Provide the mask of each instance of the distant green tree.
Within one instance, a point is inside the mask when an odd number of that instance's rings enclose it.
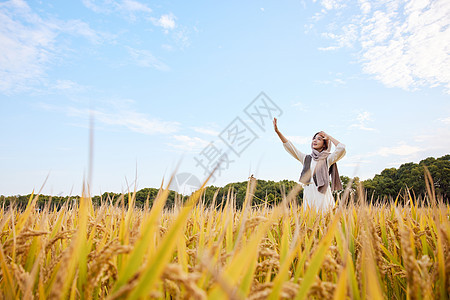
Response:
[[[408,190],[414,197],[424,196],[427,192],[425,178],[425,167],[428,169],[433,180],[433,185],[437,195],[442,196],[445,202],[449,203],[450,191],[450,155],[446,155],[436,159],[432,157],[427,158],[421,161],[417,164],[411,162],[403,164],[397,169],[395,168],[384,169],[380,174],[375,175],[373,179],[368,179],[362,182],[369,196],[372,195],[379,201],[390,198],[395,198],[401,195]],[[404,197],[399,197],[399,202],[405,202]]]
[[[426,167],[432,176],[433,184],[436,194],[442,196],[445,202],[449,203],[450,193],[450,154],[437,158],[429,157],[416,164],[411,162],[403,164],[398,168],[387,168],[372,178],[360,182],[359,177],[354,178],[350,189],[351,193],[357,193],[359,183],[366,190],[368,200],[381,201],[404,194],[407,190],[416,197],[424,196],[427,192],[424,173]],[[273,205],[278,203],[293,189],[297,182],[290,180],[282,180],[277,182],[258,179],[252,202],[255,206],[267,203]],[[212,203],[215,194],[218,193],[215,202],[217,207],[224,206],[229,196],[234,195],[236,208],[241,208],[245,199],[248,181],[228,183],[225,187],[208,186],[203,192],[201,201],[208,206]],[[58,209],[67,204],[72,205],[80,200],[80,196],[57,196],[39,195],[37,206],[39,210],[47,205],[52,209]],[[104,203],[120,204],[126,207],[132,194],[105,193],[91,197],[94,205],[100,205]],[[148,200],[149,206],[152,206],[160,189],[152,188],[145,188],[136,192],[135,206],[143,207]],[[0,196],[0,205],[5,206],[15,205],[20,209],[25,209],[31,195],[18,195],[14,196]],[[174,207],[175,201],[184,202],[189,197],[180,195],[170,190],[166,203],[166,208]],[[351,181],[351,177],[340,176],[344,190]],[[303,195],[303,190],[297,196],[298,203],[302,203]],[[404,197],[399,197],[400,202],[405,201]]]

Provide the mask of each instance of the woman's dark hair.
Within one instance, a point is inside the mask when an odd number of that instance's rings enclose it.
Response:
[[[321,150],[319,151],[321,152],[328,149],[328,145],[329,141],[324,139],[323,140],[324,144]],[[319,132],[317,132],[313,137],[313,139],[319,134],[321,133]]]

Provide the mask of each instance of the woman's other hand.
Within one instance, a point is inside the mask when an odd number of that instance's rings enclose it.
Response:
[[[323,131],[319,132],[319,133],[323,138],[323,139],[327,141],[330,140],[336,147],[339,143],[339,141],[334,138]]]
[[[319,135],[321,135],[324,140],[329,140],[330,138],[330,136],[323,131],[321,131],[320,130]]]

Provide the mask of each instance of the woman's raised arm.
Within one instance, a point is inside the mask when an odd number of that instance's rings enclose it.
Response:
[[[305,154],[298,150],[282,133],[278,130],[277,125],[277,120],[275,117],[273,121],[275,131],[283,143],[283,145],[286,151],[296,159],[300,161],[303,165]]]
[[[282,142],[285,143],[288,141],[278,129],[277,124],[277,120],[278,119],[274,118],[273,123],[274,125],[274,129],[277,134]]]

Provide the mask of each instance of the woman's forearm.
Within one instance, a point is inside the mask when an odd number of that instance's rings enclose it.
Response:
[[[340,142],[334,138],[323,131],[321,131],[320,134],[321,134],[326,138],[324,139],[331,140],[331,141],[336,147]]]
[[[331,140],[334,145],[337,146],[340,142],[336,139],[329,135],[328,134],[328,139]]]
[[[276,130],[276,132],[282,142],[285,143],[288,141],[284,136],[279,130]]]

